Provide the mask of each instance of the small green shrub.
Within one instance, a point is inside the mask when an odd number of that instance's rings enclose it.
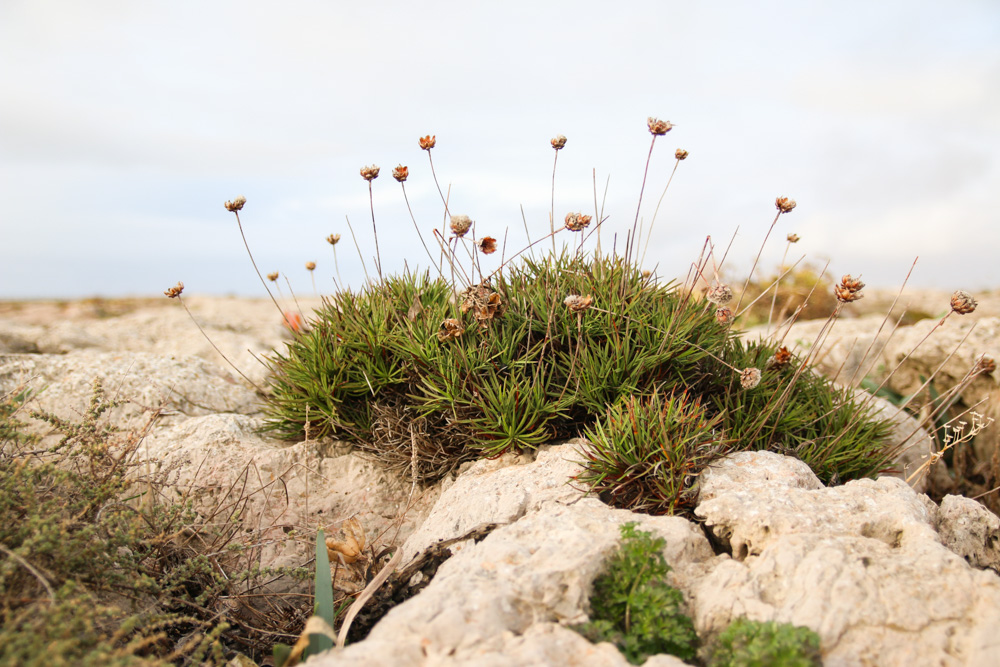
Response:
[[[809,628],[795,626],[785,623],[751,621],[744,617],[733,622],[718,638],[711,650],[707,663],[709,667],[818,667],[822,666],[819,636]]]
[[[661,554],[666,542],[661,538],[654,539],[650,533],[636,530],[633,522],[621,526],[622,542],[618,551],[609,561],[606,572],[596,579],[590,601],[591,607],[590,622],[575,629],[593,642],[607,641],[615,644],[631,664],[641,664],[652,654],[667,653],[688,661],[695,659],[698,642],[691,619],[685,615],[682,592],[666,583],[666,575],[671,571]]]

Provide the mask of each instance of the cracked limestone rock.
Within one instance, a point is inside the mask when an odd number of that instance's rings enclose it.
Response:
[[[961,496],[947,495],[941,503],[938,515],[938,528],[942,542],[950,549],[964,558],[974,567],[991,569],[1000,575],[1000,518],[978,502]]]

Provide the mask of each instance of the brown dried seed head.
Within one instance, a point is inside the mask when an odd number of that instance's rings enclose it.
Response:
[[[480,251],[485,254],[493,254],[497,249],[497,243],[495,238],[487,236],[481,239],[478,244]]]
[[[399,182],[405,182],[408,176],[408,167],[402,165],[398,165],[397,167],[393,169],[393,177]]]
[[[565,225],[566,229],[576,232],[581,231],[589,225],[591,221],[591,216],[580,213],[568,213],[565,218]]]
[[[552,146],[556,151],[561,150],[565,146],[567,141],[567,137],[560,134],[550,140]]]
[[[989,355],[983,354],[977,359],[973,369],[973,374],[991,374],[996,370],[997,364],[994,358]]]
[[[800,239],[800,238],[797,234],[793,233],[789,233],[786,238],[789,243],[797,243]]]
[[[718,305],[727,305],[733,298],[733,293],[731,288],[725,284],[720,284],[709,289],[706,295],[707,300]]]
[[[849,274],[842,276],[841,283],[834,287],[834,292],[837,300],[843,303],[848,303],[862,299],[864,296],[861,290],[866,285],[859,279],[855,279]]]
[[[450,226],[455,236],[462,237],[467,233],[473,221],[467,215],[458,215],[456,216],[451,216],[450,221]]]
[[[341,238],[341,234],[332,234],[326,237],[326,241],[330,244],[334,246],[338,243]]]
[[[760,370],[756,368],[747,368],[740,372],[740,378],[741,386],[745,389],[751,389],[759,385],[762,375]]]
[[[271,281],[273,282],[277,280],[279,276],[279,272],[273,272],[267,274],[267,278]]]
[[[439,341],[444,341],[450,339],[456,339],[462,335],[465,330],[459,319],[449,318],[443,321],[440,329],[437,334]]]
[[[658,136],[665,134],[672,129],[673,125],[668,121],[664,121],[653,117],[649,117],[647,123],[649,130],[653,135]]]
[[[716,319],[720,324],[729,326],[735,319],[735,316],[732,310],[727,307],[722,307],[717,309],[715,315]]]
[[[788,197],[778,197],[775,202],[776,206],[780,213],[785,214],[791,212],[796,206],[796,202]]]
[[[978,304],[975,298],[968,292],[962,290],[958,290],[951,296],[951,309],[958,314],[968,314],[973,312],[976,308]]]
[[[427,135],[427,136],[419,138],[419,145],[421,149],[425,150],[429,150],[436,145],[436,136]]]
[[[164,295],[170,298],[178,298],[181,294],[183,292],[184,286],[182,282],[178,281],[177,286],[172,287],[165,291],[164,290]]]
[[[769,362],[769,367],[780,368],[785,366],[790,362],[792,355],[786,346],[781,346],[772,357]]]
[[[683,160],[687,158],[690,153],[686,150],[678,148],[675,152],[675,158],[678,160]]]
[[[316,263],[311,261],[305,263],[305,268],[309,271],[314,271],[316,267]]]
[[[246,203],[246,198],[241,195],[235,198],[234,200],[225,202],[224,205],[227,210],[234,213],[240,211]]]
[[[590,295],[583,296],[572,294],[564,298],[564,303],[573,313],[579,313],[588,309],[593,304],[593,297]]]
[[[360,169],[360,174],[364,180],[369,182],[373,180],[378,177],[380,169],[377,165],[370,165],[369,166],[365,166]]]
[[[641,275],[643,279],[647,279],[651,277],[652,273],[651,270],[646,269],[641,271]]]

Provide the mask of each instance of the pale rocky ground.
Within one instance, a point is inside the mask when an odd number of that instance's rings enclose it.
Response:
[[[612,509],[567,483],[577,469],[581,440],[542,448],[536,455],[467,463],[456,476],[428,489],[414,489],[352,453],[348,445],[323,439],[291,443],[260,435],[259,396],[207,343],[178,303],[163,299],[132,303],[0,304],[0,392],[26,382],[38,392],[34,405],[72,419],[85,410],[94,377],[101,377],[107,390],[133,400],[110,415],[116,423],[136,427],[160,412],[142,446],[151,464],[171,471],[179,490],[197,486],[200,503],[218,503],[245,479],[253,490],[251,520],[271,530],[264,560],[276,564],[307,563],[312,546],[308,531],[321,525],[334,534],[346,518],[356,517],[376,547],[401,545],[404,562],[439,540],[460,537],[489,523],[498,525],[483,540],[459,542],[425,590],[391,610],[364,641],[310,660],[312,665],[626,665],[624,658],[609,644],[593,645],[568,628],[586,619],[590,586],[619,542],[619,526],[629,520],[665,539],[672,581],[683,593],[701,640],[709,641],[737,617],[788,622],[813,628],[821,637],[824,665],[1000,665],[1000,520],[974,501],[951,496],[938,505],[895,476],[825,488],[800,461],[768,453],[733,455],[704,473],[698,515],[706,527],[678,517],[651,517]],[[184,300],[215,343],[254,382],[262,384],[267,372],[257,360],[288,337],[270,301],[189,297]],[[966,318],[951,317],[890,381],[904,393],[922,370],[939,364],[975,320],[970,349],[955,354],[944,369],[958,378],[980,352],[1000,358],[997,313],[981,301],[980,312]],[[891,367],[936,320],[901,329],[862,364],[860,359],[882,320],[862,317],[839,320],[820,358],[828,373],[843,367]],[[911,436],[914,468],[930,440],[905,414],[897,414],[899,439]],[[801,323],[785,339],[806,349],[817,323]],[[969,388],[970,399],[997,387],[992,375]],[[667,655],[648,660],[650,667],[684,664]],[[943,306],[925,311],[944,314],[948,293],[942,293]],[[301,529],[301,537],[287,538],[287,528]]]

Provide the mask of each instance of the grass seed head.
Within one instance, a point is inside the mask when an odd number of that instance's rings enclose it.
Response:
[[[958,314],[968,314],[973,312],[978,305],[976,299],[968,292],[962,290],[958,290],[953,293],[950,301],[951,309]]]
[[[785,214],[791,212],[797,205],[795,201],[787,197],[778,197],[775,202],[777,208],[781,214]]]
[[[725,305],[732,301],[733,297],[733,291],[727,284],[719,284],[709,289],[706,295],[707,300],[721,306]]]
[[[471,227],[472,221],[469,216],[463,215],[458,215],[456,216],[451,216],[450,221],[450,226],[452,231],[456,237],[463,237]]]
[[[741,386],[745,389],[752,389],[759,385],[762,375],[759,369],[751,367],[743,370],[740,374],[740,378]]]
[[[593,302],[593,297],[590,295],[583,296],[572,294],[564,298],[564,303],[573,313],[579,313],[589,309]]]
[[[184,286],[182,282],[178,281],[177,285],[170,288],[163,293],[169,298],[178,298],[181,294],[183,292]]]
[[[567,141],[567,137],[560,134],[550,140],[551,145],[556,151],[561,150],[565,146]]]
[[[223,204],[227,210],[234,213],[240,211],[246,203],[246,198],[241,195],[235,198],[231,201],[227,201]]]
[[[665,134],[672,129],[673,125],[668,121],[660,120],[653,117],[648,117],[647,124],[650,132],[655,136],[660,136]]]
[[[487,236],[481,239],[478,243],[478,247],[483,254],[493,254],[497,249],[497,243],[495,238]]]
[[[439,341],[443,342],[449,339],[457,339],[464,333],[465,329],[459,320],[454,318],[448,318],[443,321],[437,335]]]
[[[865,285],[860,279],[855,279],[849,274],[843,276],[840,283],[834,287],[834,292],[837,300],[843,303],[848,303],[859,300],[864,297],[862,290]]]
[[[580,213],[571,213],[566,214],[565,223],[566,229],[576,232],[582,231],[584,229],[591,223],[591,216]]]

